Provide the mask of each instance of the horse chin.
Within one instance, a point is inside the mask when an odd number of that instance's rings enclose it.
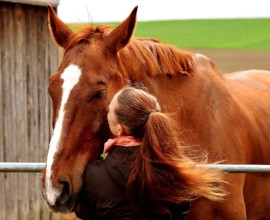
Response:
[[[66,195],[61,195],[55,202],[52,206],[47,200],[47,205],[50,211],[55,212],[65,213],[69,213],[75,211],[76,208],[78,203],[78,195],[75,195],[67,197]]]

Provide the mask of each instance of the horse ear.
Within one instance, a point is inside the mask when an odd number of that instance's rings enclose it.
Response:
[[[128,44],[133,34],[135,28],[136,22],[136,17],[138,6],[136,6],[128,17],[119,25],[109,34],[107,42],[107,46],[109,50],[115,53]]]
[[[68,45],[69,37],[73,31],[63,22],[58,18],[51,5],[48,5],[48,17],[49,27],[51,34],[51,35],[57,44],[62,47],[66,49],[67,45]]]

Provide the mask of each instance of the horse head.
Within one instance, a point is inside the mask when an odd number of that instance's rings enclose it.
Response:
[[[119,25],[112,31],[103,26],[94,27],[90,25],[77,31],[73,31],[57,17],[53,9],[49,5],[48,10],[49,27],[52,36],[57,44],[65,49],[63,59],[56,73],[50,76],[48,90],[52,100],[53,116],[53,135],[50,142],[46,166],[44,170],[42,178],[43,196],[52,210],[62,212],[70,212],[75,209],[78,195],[82,186],[83,174],[88,163],[97,158],[102,149],[102,145],[110,135],[106,117],[107,113],[107,107],[112,97],[124,84],[123,78],[117,73],[118,51],[128,44],[135,28],[137,7],[131,12],[128,18]]]

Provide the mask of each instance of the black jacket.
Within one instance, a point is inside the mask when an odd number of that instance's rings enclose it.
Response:
[[[160,220],[183,220],[189,210],[189,203],[175,206],[177,205],[170,206],[174,217],[171,216],[171,214],[165,215],[154,213],[144,210],[137,211],[130,203],[126,194],[126,187],[129,171],[130,164],[137,151],[138,147],[119,147],[115,146],[110,152],[105,160],[97,160],[88,165],[85,175],[84,182],[81,193],[79,197],[79,204],[76,213],[78,217],[87,220],[117,220]]]

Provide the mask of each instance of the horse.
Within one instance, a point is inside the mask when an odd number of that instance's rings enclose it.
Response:
[[[71,30],[64,22],[59,19],[53,9],[48,5],[48,16],[50,32],[55,42],[65,50],[62,61],[56,73],[50,76],[48,90],[52,100],[53,117],[52,122],[54,131],[49,146],[47,161],[42,177],[42,193],[49,207],[53,211],[66,213],[74,211],[82,184],[84,172],[88,163],[98,158],[102,151],[104,142],[111,136],[106,118],[108,105],[114,94],[121,88],[127,85],[133,86],[137,84],[141,84],[157,97],[163,111],[170,113],[181,129],[181,137],[183,144],[197,147],[208,153],[209,162],[222,161],[234,164],[270,164],[270,71],[262,70],[249,70],[223,75],[212,61],[204,55],[177,48],[150,38],[134,38],[133,34],[136,24],[137,5],[127,18],[114,28],[103,25],[94,26],[89,25],[76,31]],[[228,219],[232,220],[257,219],[270,219],[270,175],[250,174],[225,174],[228,184],[224,185],[229,195],[221,202],[213,202],[200,198],[192,202],[192,207],[187,219]]]

